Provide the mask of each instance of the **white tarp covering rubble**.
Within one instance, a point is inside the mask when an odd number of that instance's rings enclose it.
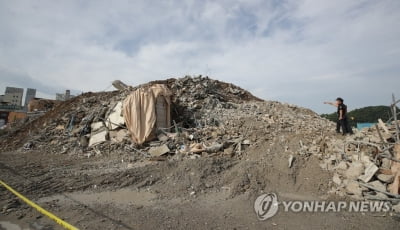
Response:
[[[163,124],[169,126],[170,122],[170,92],[166,86],[161,84],[156,84],[151,86],[139,88],[133,92],[124,100],[123,107],[123,115],[127,127],[130,132],[133,143],[141,144],[153,138],[154,131],[156,124]],[[164,106],[158,106],[158,98],[163,98]],[[166,111],[157,111],[157,108],[162,108]],[[157,117],[157,113],[163,115]],[[157,127],[160,128],[167,128],[165,127]]]

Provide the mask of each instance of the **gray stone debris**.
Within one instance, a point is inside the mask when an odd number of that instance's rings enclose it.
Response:
[[[106,121],[108,129],[113,130],[118,129],[116,128],[122,127],[125,123],[124,118],[122,115],[122,103],[120,100],[115,106],[110,112],[110,113]]]
[[[384,149],[393,144],[394,124],[378,123],[384,144],[375,127],[358,131],[354,129],[355,135],[344,137],[334,134],[335,124],[308,109],[274,101],[263,101],[237,86],[200,76],[194,77],[186,77],[153,82],[134,87],[128,86],[116,80],[113,85],[119,90],[114,92],[86,93],[66,102],[36,120],[28,120],[25,126],[31,126],[29,140],[23,132],[19,136],[12,136],[13,140],[22,139],[21,144],[13,141],[0,141],[4,149],[16,147],[20,148],[27,143],[25,152],[32,149],[45,150],[52,153],[80,154],[84,156],[92,156],[104,153],[115,154],[129,154],[135,162],[154,158],[161,160],[196,159],[202,157],[224,156],[247,160],[252,158],[254,148],[265,150],[265,155],[274,154],[283,154],[288,157],[288,168],[294,168],[295,160],[315,156],[320,160],[320,167],[333,173],[332,184],[337,194],[348,194],[358,199],[363,197],[363,193],[373,192],[359,186],[360,181],[373,184],[385,188],[393,181],[393,176],[389,175],[392,161],[384,157],[393,156],[393,148]],[[133,144],[122,115],[122,101],[135,89],[155,84],[166,84],[171,92],[171,127],[163,129],[155,129],[153,133],[154,140],[140,145]]]
[[[92,134],[89,141],[89,145],[87,146],[91,147],[93,146],[101,143],[107,141],[108,132],[105,130],[100,132],[99,132],[93,135]]]
[[[376,127],[363,129],[362,131],[355,130],[355,135],[345,137],[344,139],[337,139],[333,138],[326,141],[325,151],[326,154],[322,159],[321,167],[325,170],[333,171],[333,176],[332,180],[337,188],[335,193],[340,195],[343,191],[341,189],[344,185],[346,193],[357,199],[378,199],[387,200],[388,195],[375,190],[387,192],[388,185],[393,184],[394,177],[391,170],[392,162],[389,158],[395,155],[394,148],[386,148],[394,143],[395,128],[394,123],[386,124],[380,120],[378,128],[380,132],[376,131]],[[368,183],[370,188],[364,187],[360,187],[358,183]]]
[[[394,176],[392,175],[379,174],[378,176],[377,174],[377,179],[378,179],[383,182],[387,184],[388,184],[393,182]]]
[[[164,144],[164,145],[156,147],[152,147],[147,151],[149,152],[151,156],[160,156],[169,152],[170,150],[166,144]]]
[[[364,174],[365,175],[362,175],[358,178],[364,182],[369,182],[375,174],[379,169],[375,164],[371,163],[370,163],[368,167],[366,167]]]
[[[356,179],[363,173],[364,169],[364,165],[360,162],[355,162],[351,163],[349,168],[345,171],[345,174],[346,178],[351,179]]]

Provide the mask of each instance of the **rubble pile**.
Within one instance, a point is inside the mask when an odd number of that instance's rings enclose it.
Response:
[[[325,152],[331,154],[319,155],[323,160],[321,167],[326,170],[333,172],[333,188],[331,193],[341,196],[350,196],[355,199],[387,200],[391,201],[400,198],[399,194],[400,158],[400,144],[396,140],[396,132],[395,123],[393,122],[388,126],[379,120],[379,125],[371,128],[366,128],[360,131],[357,131],[355,135],[349,136],[343,139],[333,138],[327,142]]]
[[[344,137],[334,132],[335,124],[310,110],[292,105],[271,101],[263,101],[237,86],[200,76],[196,77],[188,77],[155,81],[132,88],[117,80],[113,83],[119,91],[94,93],[86,93],[61,103],[42,116],[26,121],[0,141],[3,151],[19,148],[25,151],[34,149],[56,154],[76,154],[89,157],[112,154],[129,154],[131,161],[154,160],[167,160],[178,161],[184,158],[196,159],[202,157],[222,156],[243,159],[263,160],[267,154],[279,154],[288,160],[288,167],[292,168],[296,163],[297,158],[319,157],[322,168],[333,173],[331,193],[341,196],[349,195],[357,199],[389,199],[398,198],[400,167],[398,162],[400,151],[399,145],[395,145],[394,124],[388,127],[381,121],[378,128],[365,129],[352,136]],[[132,141],[123,116],[123,101],[134,89],[164,83],[171,92],[171,127],[155,129],[153,139],[140,145]]]
[[[10,132],[1,142],[3,151],[15,149],[20,147],[24,150],[36,149],[49,151],[51,153],[65,153],[77,148],[84,148],[89,145],[87,136],[96,134],[102,129],[106,129],[101,126],[95,127],[100,123],[105,123],[104,117],[110,113],[110,107],[112,108],[124,97],[117,92],[111,92],[93,93],[89,92],[81,95],[70,100],[60,103],[51,110],[39,117],[30,117],[23,121],[14,128]]]
[[[25,120],[11,131],[6,138],[1,141],[3,151],[22,147],[23,150],[38,149],[44,149],[52,153],[78,153],[87,152],[88,156],[100,153],[109,153],[116,150],[125,151],[136,147],[129,148],[131,142],[122,115],[122,101],[132,91],[138,88],[159,83],[166,84],[172,92],[173,110],[172,114],[176,127],[197,127],[213,123],[206,112],[216,107],[223,108],[232,107],[234,103],[240,103],[251,100],[262,101],[246,91],[236,86],[205,77],[191,77],[187,76],[183,78],[151,82],[135,87],[127,87],[115,92],[86,93],[67,101],[63,102],[42,116]]]

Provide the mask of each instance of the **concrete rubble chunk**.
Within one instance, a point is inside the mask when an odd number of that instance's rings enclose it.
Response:
[[[206,147],[206,152],[211,153],[215,153],[223,149],[223,144],[221,143],[214,143],[211,145]]]
[[[335,168],[337,170],[343,172],[347,170],[348,168],[347,163],[345,161],[341,161]]]
[[[374,181],[368,183],[368,184],[381,191],[387,191],[386,189],[386,185],[379,181],[380,180],[376,180]]]
[[[229,147],[229,148],[224,149],[224,154],[229,156],[233,156],[234,152],[234,148],[233,147]]]
[[[158,136],[158,140],[163,142],[168,140],[169,138],[167,135],[163,134],[159,134]]]
[[[360,162],[353,162],[347,170],[346,169],[345,176],[349,179],[356,179],[363,173],[364,169],[364,167],[362,163]]]
[[[383,158],[382,161],[381,168],[388,169],[390,169],[391,165],[391,160],[387,159],[388,158]]]
[[[333,177],[333,182],[338,185],[341,185],[342,184],[342,180],[341,180],[339,175],[336,173],[335,173]]]
[[[128,134],[128,131],[125,129],[120,129],[122,130],[115,131],[111,131],[109,132],[110,140],[113,142],[119,143],[123,141]]]
[[[362,196],[362,189],[356,181],[349,181],[346,187],[346,193],[348,193],[350,195]]]
[[[148,150],[149,154],[152,156],[160,156],[165,154],[169,152],[170,150],[166,144],[162,145],[158,147],[153,147]]]
[[[150,160],[164,160],[180,162],[187,159],[207,157],[211,160],[223,158],[218,164],[223,164],[222,170],[231,170],[224,166],[231,162],[263,162],[253,167],[267,167],[271,163],[279,172],[282,168],[302,178],[297,167],[313,170],[312,164],[319,165],[330,172],[313,171],[309,174],[322,173],[321,177],[330,176],[329,180],[325,180],[322,189],[329,186],[339,194],[358,196],[364,195],[375,196],[374,192],[367,188],[360,186],[355,180],[363,181],[391,191],[391,184],[399,180],[393,179],[398,170],[391,170],[395,162],[384,157],[394,157],[394,148],[387,148],[396,142],[394,122],[384,124],[380,121],[380,128],[372,127],[360,131],[354,130],[355,134],[344,137],[335,133],[335,123],[323,118],[311,110],[274,101],[260,100],[247,91],[235,85],[200,76],[196,77],[187,77],[161,80],[132,87],[116,80],[112,84],[120,91],[91,93],[84,93],[47,114],[37,121],[28,119],[28,127],[22,124],[23,130],[1,140],[0,145],[9,151],[29,141],[25,149],[45,150],[52,153],[71,153],[75,152],[89,155],[107,153],[119,155],[131,152],[128,163],[135,167],[137,163],[147,161],[149,155],[154,157]],[[124,124],[122,113],[124,99],[134,91],[153,86],[161,83],[170,90],[171,120],[167,125],[156,126],[150,133],[152,140],[142,145],[135,144]],[[237,188],[233,180],[234,190],[247,191],[247,187]],[[34,135],[29,135],[30,140],[25,140],[27,130]],[[134,108],[146,110],[143,105]],[[172,156],[167,158],[159,157],[167,154]],[[250,184],[250,189],[260,187]],[[207,159],[199,163],[209,164]],[[198,185],[194,184],[195,189],[201,189]],[[156,115],[162,115],[161,108]],[[256,169],[254,174],[263,172]],[[258,182],[255,178],[250,183]],[[135,102],[128,105],[137,105]],[[87,149],[88,146],[96,148]]]
[[[128,85],[127,85],[121,81],[120,80],[116,80],[112,82],[112,84],[116,89],[120,90],[124,90],[128,88]]]
[[[104,127],[103,122],[95,122],[91,124],[91,131],[94,132],[98,131],[99,130]]]
[[[364,175],[360,176],[359,179],[366,183],[370,181],[375,174],[379,169],[375,164],[371,163],[370,165],[369,163],[369,167],[368,165],[365,170]]]
[[[91,147],[101,143],[107,141],[108,132],[105,130],[103,131],[102,131],[98,133],[91,135],[89,142],[89,147]]]
[[[377,174],[377,179],[385,183],[389,183],[388,184],[393,182],[394,178],[394,176],[393,175],[379,174],[378,176]]]
[[[288,161],[288,167],[291,168],[293,164],[294,159],[293,155],[290,155]]]
[[[245,145],[250,145],[251,141],[250,143],[250,140],[246,140],[248,139],[244,140],[242,144]]]
[[[107,126],[110,130],[114,130],[124,125],[125,123],[124,117],[122,115],[122,103],[121,101],[117,103],[108,117],[106,121],[107,125]]]
[[[394,205],[392,206],[392,210],[397,213],[400,213],[400,203],[396,205]]]

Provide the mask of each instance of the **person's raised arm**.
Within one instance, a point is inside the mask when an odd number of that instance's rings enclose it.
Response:
[[[337,107],[337,104],[334,102],[324,102],[324,104],[328,104],[333,106],[336,107]]]

